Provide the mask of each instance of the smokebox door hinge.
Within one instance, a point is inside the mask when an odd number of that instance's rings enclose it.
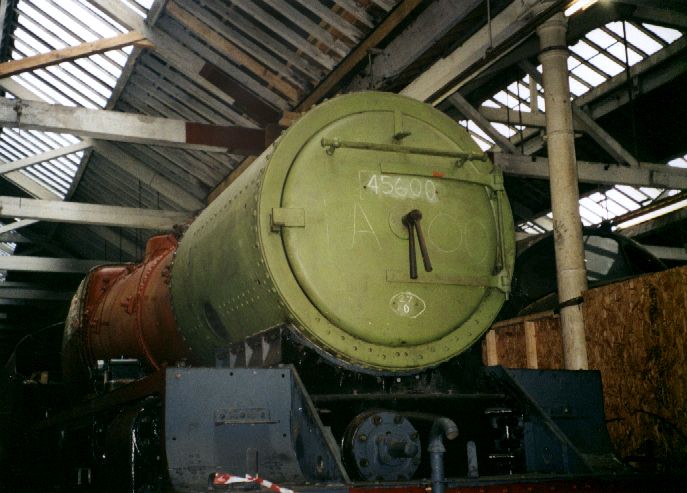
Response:
[[[271,227],[272,231],[278,232],[284,227],[305,227],[305,212],[303,208],[273,208],[271,214]]]

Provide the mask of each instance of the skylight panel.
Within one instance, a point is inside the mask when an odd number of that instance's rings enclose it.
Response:
[[[586,37],[593,41],[597,45],[602,49],[605,49],[617,41],[614,38],[599,28],[597,28],[587,33]]]
[[[526,233],[531,234],[540,234],[546,232],[546,230],[530,221],[528,221],[519,225],[519,228]]]
[[[14,144],[4,140],[0,142],[0,155],[9,162],[14,161],[23,157]]]
[[[662,192],[664,190],[654,188],[642,187],[639,188],[640,192],[641,191],[652,199],[656,199]]]
[[[73,80],[79,88],[82,93],[89,93],[96,94],[101,97],[107,98],[110,96],[112,89],[104,84],[104,83],[93,77],[86,71],[85,71],[78,66],[72,63],[64,63],[59,66],[74,79]],[[103,107],[104,103],[100,106]]]
[[[586,227],[586,226],[590,226],[592,224],[590,220],[586,219],[585,217],[581,215],[581,221],[582,225]]]
[[[605,217],[609,219],[613,217],[627,213],[628,209],[623,207],[609,196],[608,192],[604,195],[605,199],[598,204],[607,211]]]
[[[86,1],[82,0],[74,1],[70,2],[74,5],[74,10],[69,10],[69,12],[80,12],[77,18],[82,26],[87,26],[88,30],[95,33],[99,38],[110,37],[126,31],[126,28],[112,19],[102,13]]]
[[[500,123],[493,123],[492,126],[500,133],[506,137],[509,138],[515,134],[515,130],[508,126],[504,124]]]
[[[587,60],[592,57],[598,54],[600,52],[594,48],[587,43],[583,40],[579,40],[575,45],[570,46],[571,51],[579,56],[583,59]]]
[[[512,94],[517,94],[518,88],[518,83],[516,82],[514,82],[507,86],[507,90]]]
[[[111,75],[115,80],[118,79],[121,74],[123,65],[119,65],[113,60],[105,55],[109,55],[114,52],[107,52],[103,54],[92,55],[86,59],[94,63]],[[117,82],[112,82],[113,87]]]
[[[50,0],[50,10],[55,13],[61,24],[66,28],[76,37],[87,42],[94,41],[102,37],[115,36],[117,32],[106,26],[106,32],[98,28],[98,21],[92,13],[79,3],[72,0],[62,0],[60,1]]]
[[[494,143],[492,139],[480,128],[471,120],[462,120],[458,123],[465,128],[473,139],[481,149],[481,150],[485,151],[491,148]]]
[[[30,90],[32,92],[40,95],[43,100],[49,103],[67,105],[72,104],[69,100],[53,88],[29,72],[27,72],[11,78]]]
[[[568,57],[567,58],[567,67],[570,72],[583,63],[583,61],[575,56],[570,56]]]
[[[13,59],[20,59],[25,57],[48,52],[50,49],[45,44],[40,41],[28,31],[21,26],[17,26],[13,34],[16,44],[16,40],[21,40],[25,49],[25,54],[20,54],[17,57],[13,52]]]
[[[41,26],[41,28],[49,31],[53,40],[56,42],[56,46],[63,47],[69,45],[74,45],[79,43],[79,41],[66,31],[60,27],[42,13],[44,12],[35,9],[27,1],[21,1],[17,7],[19,12],[27,16],[27,19],[22,19],[21,24],[30,25],[36,23]]]
[[[601,53],[588,60],[588,61],[611,77],[620,73],[624,70],[624,67],[620,65],[604,54]]]
[[[521,82],[519,82],[516,86],[515,91],[519,98],[522,103],[528,103],[530,99],[529,94],[530,96],[530,93],[529,86]]]
[[[46,181],[51,183],[57,188],[66,191],[68,188],[70,181],[66,181],[63,176],[58,173],[55,173],[53,169],[47,168],[49,167],[39,164],[26,169],[28,170],[32,170],[43,175],[45,177]]]
[[[51,34],[46,31],[36,23],[25,16],[19,15],[20,22],[15,31],[15,36],[19,36],[19,32],[23,35],[23,39],[28,43],[39,53],[46,53],[54,49],[60,49],[66,47],[67,45]]]
[[[603,216],[600,216],[592,211],[584,205],[582,201],[580,201],[580,215],[583,222],[585,226],[589,226],[593,224],[603,222]]]
[[[81,27],[74,17],[66,13],[63,7],[71,2],[65,1],[57,3],[53,1],[42,1],[37,7],[42,9],[45,12],[50,12],[50,16],[60,25],[62,29],[69,33],[67,37],[63,38],[70,44],[77,44],[81,42],[77,37],[87,42],[94,41],[99,38],[96,34]]]
[[[510,99],[505,91],[501,91],[497,93],[491,98],[501,104],[503,106],[508,107],[510,103]]]
[[[147,17],[146,16],[146,12],[142,9],[140,8],[139,3],[135,1],[133,2],[126,0],[121,0],[122,2],[143,18]],[[148,4],[147,8],[149,8],[151,4]]]
[[[628,22],[618,22],[612,22],[606,25],[606,28],[612,31],[621,38],[623,38],[623,23],[625,28],[625,33],[628,43],[639,49],[645,54],[650,55],[658,51],[662,48],[661,44],[652,39],[632,24]]]
[[[19,171],[22,174],[31,179],[35,181],[55,194],[62,199],[66,196],[66,191],[67,191],[64,187],[60,187],[50,180],[36,169],[33,167],[30,169],[23,169]]]
[[[471,134],[475,141],[482,151],[486,151],[490,149],[493,145],[493,142],[490,142],[486,141],[478,136],[476,136],[473,134]]]
[[[624,46],[622,43],[617,43],[606,49],[612,55],[621,60],[626,61],[626,56],[630,66],[631,66],[643,60],[643,57],[635,50],[628,46],[627,53]]]
[[[639,209],[641,205],[637,203],[615,189],[611,189],[606,192],[606,196],[612,199],[625,209],[629,211]]]
[[[89,108],[94,108],[98,107],[95,103],[87,99],[76,91],[64,80],[54,74],[54,67],[47,67],[47,69],[38,69],[33,72],[35,75],[56,89],[61,94],[68,98],[68,106],[81,106]]]
[[[542,216],[532,221],[535,224],[548,231],[552,230],[553,228],[553,223],[551,219],[546,216]]]
[[[599,85],[607,80],[597,72],[591,68],[585,65],[581,65],[577,67],[571,71],[591,86],[594,87]]]
[[[102,85],[108,89],[115,86],[121,70],[120,69],[115,76],[109,71],[103,68],[100,64],[95,61],[97,57],[89,57],[75,60],[73,62],[78,68],[83,70],[97,80]],[[99,59],[108,60],[102,57]]]
[[[657,26],[652,24],[648,24],[644,23],[643,27],[657,35],[667,43],[672,43],[678,39],[683,35],[680,31],[673,29],[661,26]]]
[[[26,154],[29,155],[43,153],[50,149],[54,148],[54,146],[49,146],[35,137],[35,131],[28,131],[21,129],[4,129],[8,132],[8,136],[13,137],[15,143],[26,149]]]
[[[68,171],[62,166],[60,164],[61,159],[57,158],[44,163],[46,165],[42,167],[47,171],[54,174],[57,177],[63,180],[68,184],[71,183],[72,173]]]
[[[570,76],[569,81],[569,85],[571,93],[576,96],[579,96],[586,93],[590,88],[584,85],[574,78]]]
[[[58,145],[63,146],[79,143],[80,139],[70,134],[64,134],[52,132],[35,132],[39,138],[47,138],[55,141]]]
[[[580,199],[580,205],[583,206],[598,217],[600,222],[608,217],[608,211],[603,207],[595,200],[590,197],[584,197]]]
[[[471,133],[476,134],[483,138],[483,139],[491,141],[491,138],[477,125],[471,120],[467,121],[465,121],[465,128],[469,130]]]
[[[628,196],[640,204],[647,200],[649,197],[636,188],[630,186],[624,185],[616,185],[615,189],[616,188],[624,194]]]
[[[60,172],[63,175],[71,179],[76,171],[76,166],[72,163],[68,157],[63,157],[51,160],[48,162],[53,166],[55,170]],[[83,154],[83,150],[78,153],[74,153],[74,158],[80,159]]]
[[[89,103],[83,102],[80,104],[85,107],[98,108],[103,108],[107,101],[108,93],[105,97],[91,89],[90,85],[83,82],[90,82],[88,77],[83,81],[80,79],[78,70],[75,76],[64,68],[65,63],[57,66],[46,67],[44,70],[49,73],[58,81],[65,84],[69,87],[69,91],[76,95],[77,101],[87,101]]]

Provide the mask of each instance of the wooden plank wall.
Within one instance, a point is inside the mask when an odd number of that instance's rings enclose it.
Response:
[[[605,409],[609,432],[620,456],[636,463],[662,469],[678,470],[687,467],[687,266],[647,275],[590,290],[584,294],[584,308],[587,336],[587,345],[590,368],[601,370],[604,389]],[[497,323],[485,339],[483,351],[485,363],[514,367],[563,368],[562,345],[558,318],[550,315]],[[533,366],[533,347],[536,353]]]

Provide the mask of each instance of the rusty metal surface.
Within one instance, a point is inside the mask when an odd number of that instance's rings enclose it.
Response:
[[[177,241],[173,235],[162,235],[151,238],[148,243],[144,260],[141,264],[98,268],[92,271],[84,282],[83,290],[75,298],[75,306],[67,321],[65,347],[63,362],[64,368],[77,370],[81,366],[94,367],[98,360],[106,360],[123,356],[140,359],[152,369],[157,369],[165,363],[174,363],[189,356],[184,342],[176,327],[169,296],[169,275]]]

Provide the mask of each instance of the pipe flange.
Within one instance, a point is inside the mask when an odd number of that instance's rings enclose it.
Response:
[[[350,423],[344,435],[342,446],[346,463],[350,471],[361,480],[374,481],[406,480],[412,478],[421,462],[421,444],[418,432],[408,419],[397,413],[390,411],[370,411],[359,415]]]

